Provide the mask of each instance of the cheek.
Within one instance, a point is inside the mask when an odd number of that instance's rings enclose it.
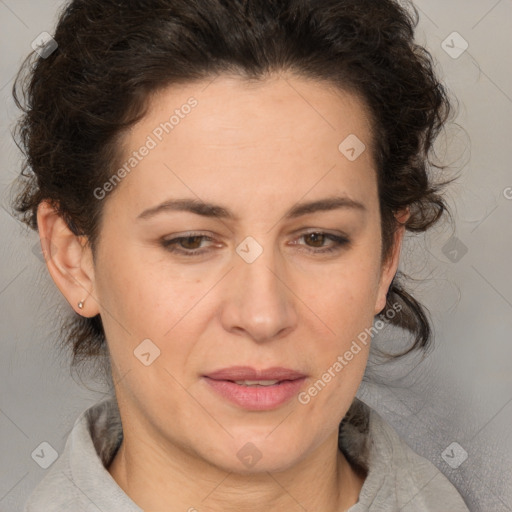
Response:
[[[186,313],[186,305],[193,299],[190,289],[191,284],[181,276],[178,270],[173,272],[165,271],[165,262],[145,261],[144,252],[135,250],[130,253],[120,253],[117,249],[113,239],[109,247],[103,254],[109,253],[109,258],[103,257],[102,262],[96,275],[96,281],[100,302],[106,311],[106,322],[110,324],[115,323],[120,323],[135,336],[147,337],[151,334],[159,337],[168,330],[178,318]]]
[[[306,391],[305,401],[311,399],[310,410],[322,415],[328,410],[348,408],[362,380],[366,366],[371,342],[371,329],[374,318],[374,308],[377,291],[378,274],[372,264],[360,262],[357,266],[348,266],[335,272],[331,272],[328,284],[324,284],[310,299],[311,309],[316,310],[325,328],[317,337],[317,349],[315,353],[317,375],[313,387]],[[318,320],[311,320],[318,325]]]
[[[315,287],[311,287],[311,282],[304,282],[303,287],[303,296],[308,298],[304,301],[313,311],[318,312],[319,317],[336,335],[336,339],[343,340],[356,336],[362,330],[370,325],[373,321],[375,304],[378,292],[378,263],[370,261],[366,262],[360,258],[354,258],[353,262],[346,261],[345,265],[333,267]]]
[[[98,258],[97,270],[95,274],[96,290],[100,305],[100,313],[110,352],[114,375],[119,378],[133,370],[137,372],[147,369],[136,357],[137,347],[146,347],[148,338],[154,344],[152,357],[163,348],[160,340],[161,334],[172,326],[172,319],[165,314],[170,309],[161,301],[162,283],[158,284],[158,277],[152,269],[139,258],[134,258],[127,254],[118,250],[118,246],[111,237],[108,247],[103,248],[102,258]]]

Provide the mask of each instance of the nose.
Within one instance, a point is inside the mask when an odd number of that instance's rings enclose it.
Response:
[[[298,316],[294,296],[291,290],[293,286],[286,272],[286,267],[281,259],[273,251],[264,249],[262,254],[250,264],[239,257],[234,269],[228,274],[229,278],[224,284],[226,291],[221,316],[222,325],[226,331],[249,337],[258,343],[278,338],[290,333],[296,328]]]

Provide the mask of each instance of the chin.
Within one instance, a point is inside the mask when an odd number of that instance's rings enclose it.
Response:
[[[225,471],[243,475],[285,471],[296,464],[304,456],[303,452],[297,453],[297,444],[290,442],[290,436],[287,443],[281,436],[271,441],[264,438],[268,435],[268,431],[265,435],[259,436],[249,434],[230,440],[229,445],[218,451],[212,452],[211,448],[206,450],[210,462]]]

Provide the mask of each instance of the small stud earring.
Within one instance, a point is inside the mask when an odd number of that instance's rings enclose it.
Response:
[[[80,301],[78,304],[78,308],[81,309],[83,309],[84,303],[84,301]]]

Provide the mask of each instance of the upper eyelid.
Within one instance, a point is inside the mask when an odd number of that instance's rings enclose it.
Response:
[[[334,232],[324,228],[302,228],[294,231],[289,234],[296,237],[301,237],[310,234],[321,234],[335,236],[343,238],[349,238],[349,235],[342,231]],[[185,238],[202,237],[206,238],[215,239],[215,236],[210,233],[198,231],[189,231],[191,232],[178,233],[161,238],[166,241]]]
[[[202,238],[210,240],[208,241],[213,241],[216,239],[211,235],[199,232],[192,232],[190,233],[180,234],[176,236],[174,235],[168,238],[164,237],[162,241],[166,242],[184,239],[191,238]],[[304,232],[300,232],[294,233],[294,238],[301,238],[308,235],[315,234],[320,234],[328,236],[343,238],[348,239],[348,235],[341,233],[331,233],[331,232],[318,229],[312,229],[314,230]]]

